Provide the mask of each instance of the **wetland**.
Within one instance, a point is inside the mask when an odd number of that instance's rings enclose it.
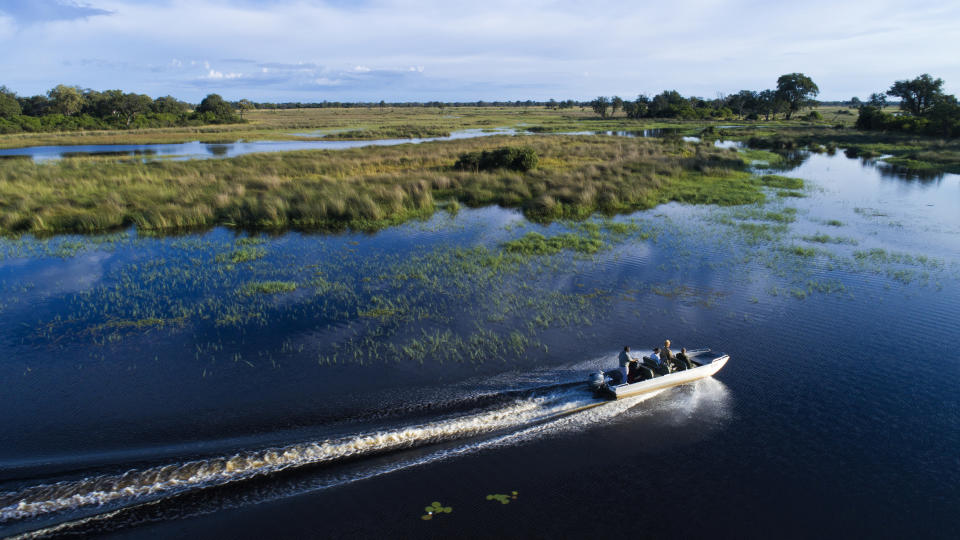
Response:
[[[900,150],[888,146],[867,155],[846,138],[825,145],[828,126],[747,127],[709,131],[694,123],[637,126],[571,114],[470,113],[417,123],[405,113],[388,124],[397,130],[520,129],[537,132],[401,144],[180,160],[119,156],[0,161],[0,364],[4,442],[0,451],[0,535],[96,534],[117,537],[366,535],[415,536],[585,534],[625,498],[648,506],[689,497],[712,502],[691,518],[650,521],[643,530],[654,536],[721,534],[812,536],[824,530],[855,536],[941,536],[957,527],[960,362],[939,348],[960,336],[960,177],[939,164],[934,173],[883,161]],[[708,346],[732,356],[716,378],[657,394],[577,411],[594,401],[580,385],[590,371],[612,367],[624,343],[642,351],[667,339],[689,348]],[[453,165],[464,154],[521,145],[535,150],[539,163],[531,170],[463,171]],[[284,124],[216,128],[263,132],[273,140],[280,129],[363,131],[369,110],[307,121],[284,111]],[[642,463],[643,474],[617,474],[624,463]],[[801,142],[761,144],[757,136]],[[941,143],[920,140],[912,153]],[[666,128],[643,137],[622,133]],[[192,136],[168,130],[154,137]],[[369,520],[371,503],[383,519]]]

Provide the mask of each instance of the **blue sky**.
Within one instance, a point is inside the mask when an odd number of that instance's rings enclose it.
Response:
[[[249,98],[258,101],[464,101],[509,99],[587,99],[604,94],[629,98],[675,88],[685,95],[708,97],[740,90],[772,88],[779,74],[800,71],[812,77],[820,86],[822,99],[844,99],[886,89],[894,81],[927,72],[945,80],[948,93],[960,94],[960,2],[932,0],[915,4],[882,0],[781,2],[748,0],[679,0],[651,2],[544,0],[505,1],[377,0],[0,0],[0,83],[22,95],[40,94],[60,83],[102,90],[115,88],[158,96],[170,94],[193,103],[214,91],[229,99]]]

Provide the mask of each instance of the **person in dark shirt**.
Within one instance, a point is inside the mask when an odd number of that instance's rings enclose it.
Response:
[[[675,357],[676,362],[680,369],[692,369],[694,366],[688,357],[685,348],[681,348],[681,351]]]

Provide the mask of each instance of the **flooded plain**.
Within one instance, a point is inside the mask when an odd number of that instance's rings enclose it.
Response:
[[[373,233],[263,235],[222,229],[176,237],[142,237],[132,230],[107,236],[0,239],[0,411],[0,535],[97,534],[120,537],[213,536],[567,536],[633,524],[648,536],[812,537],[822,535],[955,537],[959,531],[960,355],[950,347],[960,335],[960,175],[919,177],[838,153],[796,155],[785,175],[804,179],[803,190],[770,189],[766,204],[726,208],[669,204],[630,215],[544,225],[527,222],[519,212],[495,207],[465,209]],[[714,348],[732,356],[716,378],[638,398],[603,404],[584,389],[588,372],[613,366],[623,344],[643,352],[669,338],[677,346]],[[533,233],[585,239],[587,247],[537,254],[513,248]]]

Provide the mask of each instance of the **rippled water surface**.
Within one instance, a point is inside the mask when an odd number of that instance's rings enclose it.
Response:
[[[960,506],[960,354],[954,350],[960,306],[960,176],[918,178],[840,154],[801,155],[790,175],[806,179],[804,194],[771,191],[765,206],[722,208],[669,204],[630,216],[545,226],[528,223],[514,210],[487,208],[449,213],[371,234],[258,236],[222,230],[175,238],[141,238],[134,231],[97,237],[0,240],[0,434],[0,535],[95,534],[125,537],[592,536],[631,526],[644,536],[804,537],[957,537]],[[605,404],[587,393],[582,382],[592,369],[614,367],[616,351],[626,344],[644,351],[668,337],[678,346],[714,348],[732,356],[717,377],[642,397]],[[509,256],[503,243],[530,233],[595,235],[606,247],[595,254]],[[435,500],[452,512],[426,514]]]

